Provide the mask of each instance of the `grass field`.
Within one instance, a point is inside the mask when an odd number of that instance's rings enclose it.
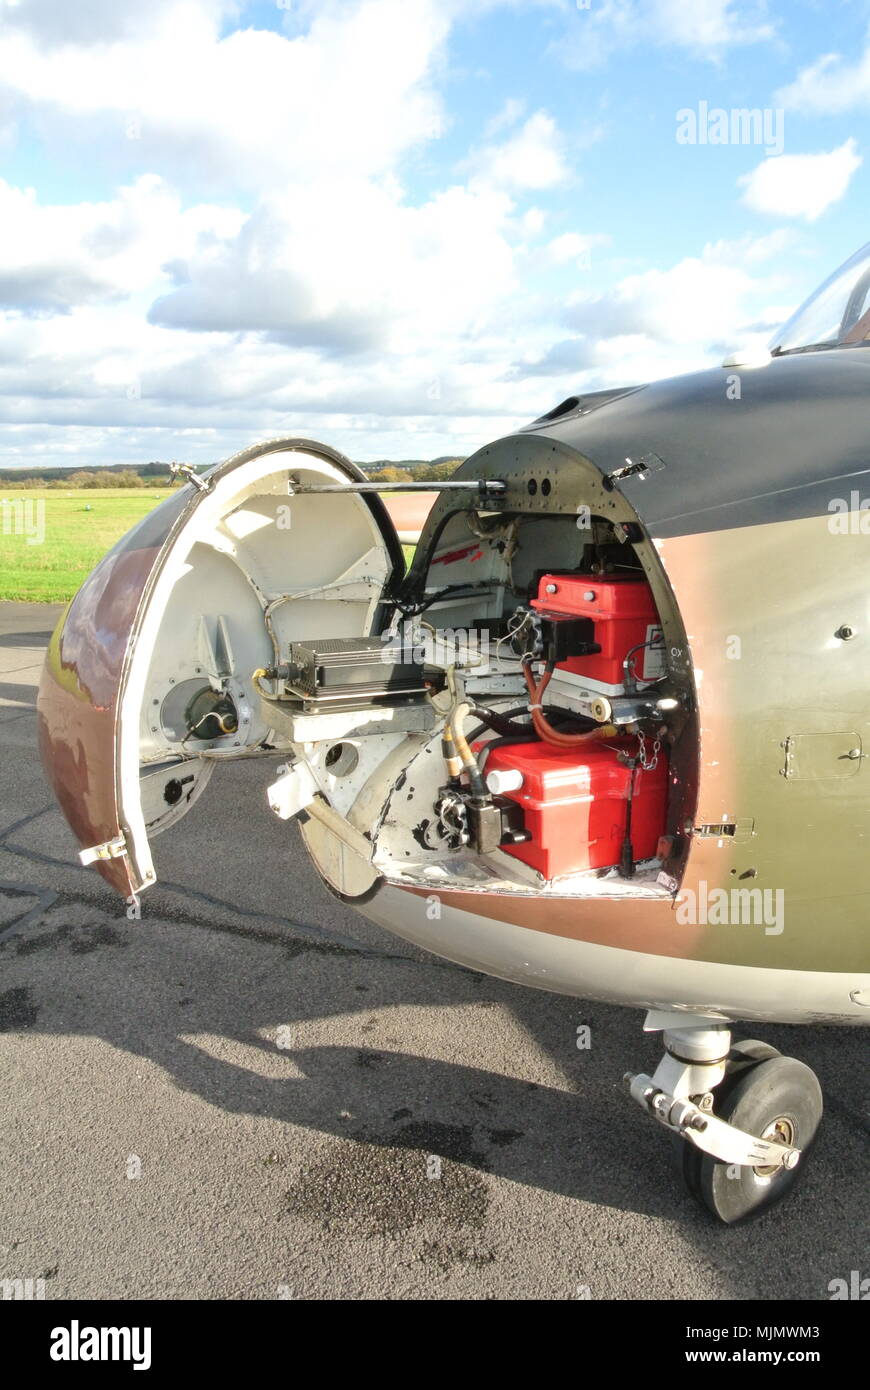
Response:
[[[50,489],[3,489],[0,484],[0,599],[50,602],[69,600],[105,552],[129,529],[169,493],[169,489],[157,488],[129,489],[86,489],[65,491]]]
[[[51,489],[3,489],[0,484],[0,600],[52,602],[69,600],[105,552],[171,490],[166,488],[57,490]],[[410,561],[414,547],[405,547],[406,559]]]

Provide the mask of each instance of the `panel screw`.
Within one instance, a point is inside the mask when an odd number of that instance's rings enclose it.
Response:
[[[848,625],[842,625],[836,632],[834,636],[843,641],[851,640],[855,636],[854,629]]]

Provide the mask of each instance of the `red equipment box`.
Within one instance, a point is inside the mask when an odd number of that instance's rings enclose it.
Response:
[[[652,680],[663,674],[663,636],[649,583],[632,577],[605,577],[545,574],[540,581],[537,598],[531,601],[531,607],[542,613],[587,617],[594,621],[594,641],[602,647],[599,654],[574,657],[560,663],[557,668],[612,686],[624,686],[623,662],[630,649],[642,643],[652,642],[653,646],[636,653],[634,668],[639,681]]]
[[[530,865],[548,879],[585,870],[619,865],[626,826],[626,800],[630,770],[617,760],[616,752],[621,746],[632,752],[637,748],[634,738],[618,741],[592,741],[588,746],[564,751],[542,742],[496,745],[486,757],[484,772],[515,770],[523,775],[522,787],[503,793],[523,807],[525,828],[532,834],[529,842],[502,846],[503,850]],[[654,771],[637,770],[631,817],[631,839],[635,861],[653,858],[665,825],[668,774],[667,759],[661,750]]]

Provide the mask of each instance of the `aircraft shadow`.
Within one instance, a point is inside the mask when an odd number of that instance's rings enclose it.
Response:
[[[264,980],[231,979],[211,934],[192,927],[185,956],[186,995],[176,1002],[155,991],[167,945],[154,941],[135,973],[142,994],[115,1009],[100,972],[127,977],[130,946],[139,951],[147,924],[63,928],[65,904],[49,910],[34,933],[6,939],[2,954],[8,959],[58,950],[61,959],[102,954],[75,975],[82,1026],[65,1012],[58,1034],[82,1031],[155,1063],[182,1089],[230,1114],[264,1116],[341,1140],[317,1173],[305,1178],[304,1201],[320,1213],[345,1212],[354,1192],[363,1224],[367,1202],[389,1228],[399,1167],[378,1169],[389,1191],[358,1183],[374,1151],[414,1158],[418,1175],[432,1154],[445,1162],[444,1201],[463,1173],[497,1177],[571,1200],[671,1224],[730,1282],[733,1298],[824,1298],[828,1280],[856,1267],[858,1226],[842,1219],[845,1211],[863,1212],[867,1135],[859,1110],[829,1101],[844,1089],[837,1056],[854,1035],[845,1030],[760,1029],[766,1039],[812,1063],[826,1088],[830,1114],[804,1181],[784,1205],[748,1225],[723,1229],[689,1200],[669,1157],[669,1138],[632,1103],[619,1080],[626,1067],[652,1069],[659,1053],[659,1038],[642,1034],[635,1013],[522,989],[451,966],[429,968],[409,959],[289,941]],[[494,1030],[502,1007],[564,1075],[564,1086],[534,1083],[505,1071],[415,1054],[402,1036],[396,1008],[460,1008],[470,1004],[492,1008]],[[273,1037],[278,1021],[291,1029],[338,1020],[343,1040],[278,1050]],[[211,1036],[240,1043],[248,1064],[229,1061],[203,1041]],[[370,1032],[355,1046],[344,1041],[356,1015]],[[588,1227],[589,1212],[567,1207],[565,1217],[576,1216],[577,1240]],[[591,1047],[578,1050],[576,1028],[581,1021],[591,1029]],[[55,1032],[46,1009],[31,1024],[40,1031]],[[807,1250],[825,1253],[822,1275]],[[668,1296],[666,1288],[650,1289],[650,1297]],[[312,993],[312,972],[321,985]]]

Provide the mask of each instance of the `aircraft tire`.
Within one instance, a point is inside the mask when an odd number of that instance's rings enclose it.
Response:
[[[814,1072],[797,1059],[777,1054],[742,1068],[738,1062],[716,1090],[715,1113],[722,1119],[751,1134],[772,1138],[779,1137],[802,1150],[797,1168],[769,1170],[727,1164],[695,1148],[689,1140],[679,1140],[684,1149],[682,1171],[687,1188],[719,1221],[729,1225],[762,1212],[790,1192],[806,1166],[808,1154],[823,1114],[822,1092]]]
[[[759,1063],[781,1055],[777,1049],[770,1044],[757,1039],[742,1039],[732,1043],[726,1064],[726,1073],[715,1094],[723,1095],[737,1077]],[[703,1203],[698,1181],[701,1154],[690,1142],[674,1132],[669,1135],[672,1159],[687,1188],[695,1199]]]

